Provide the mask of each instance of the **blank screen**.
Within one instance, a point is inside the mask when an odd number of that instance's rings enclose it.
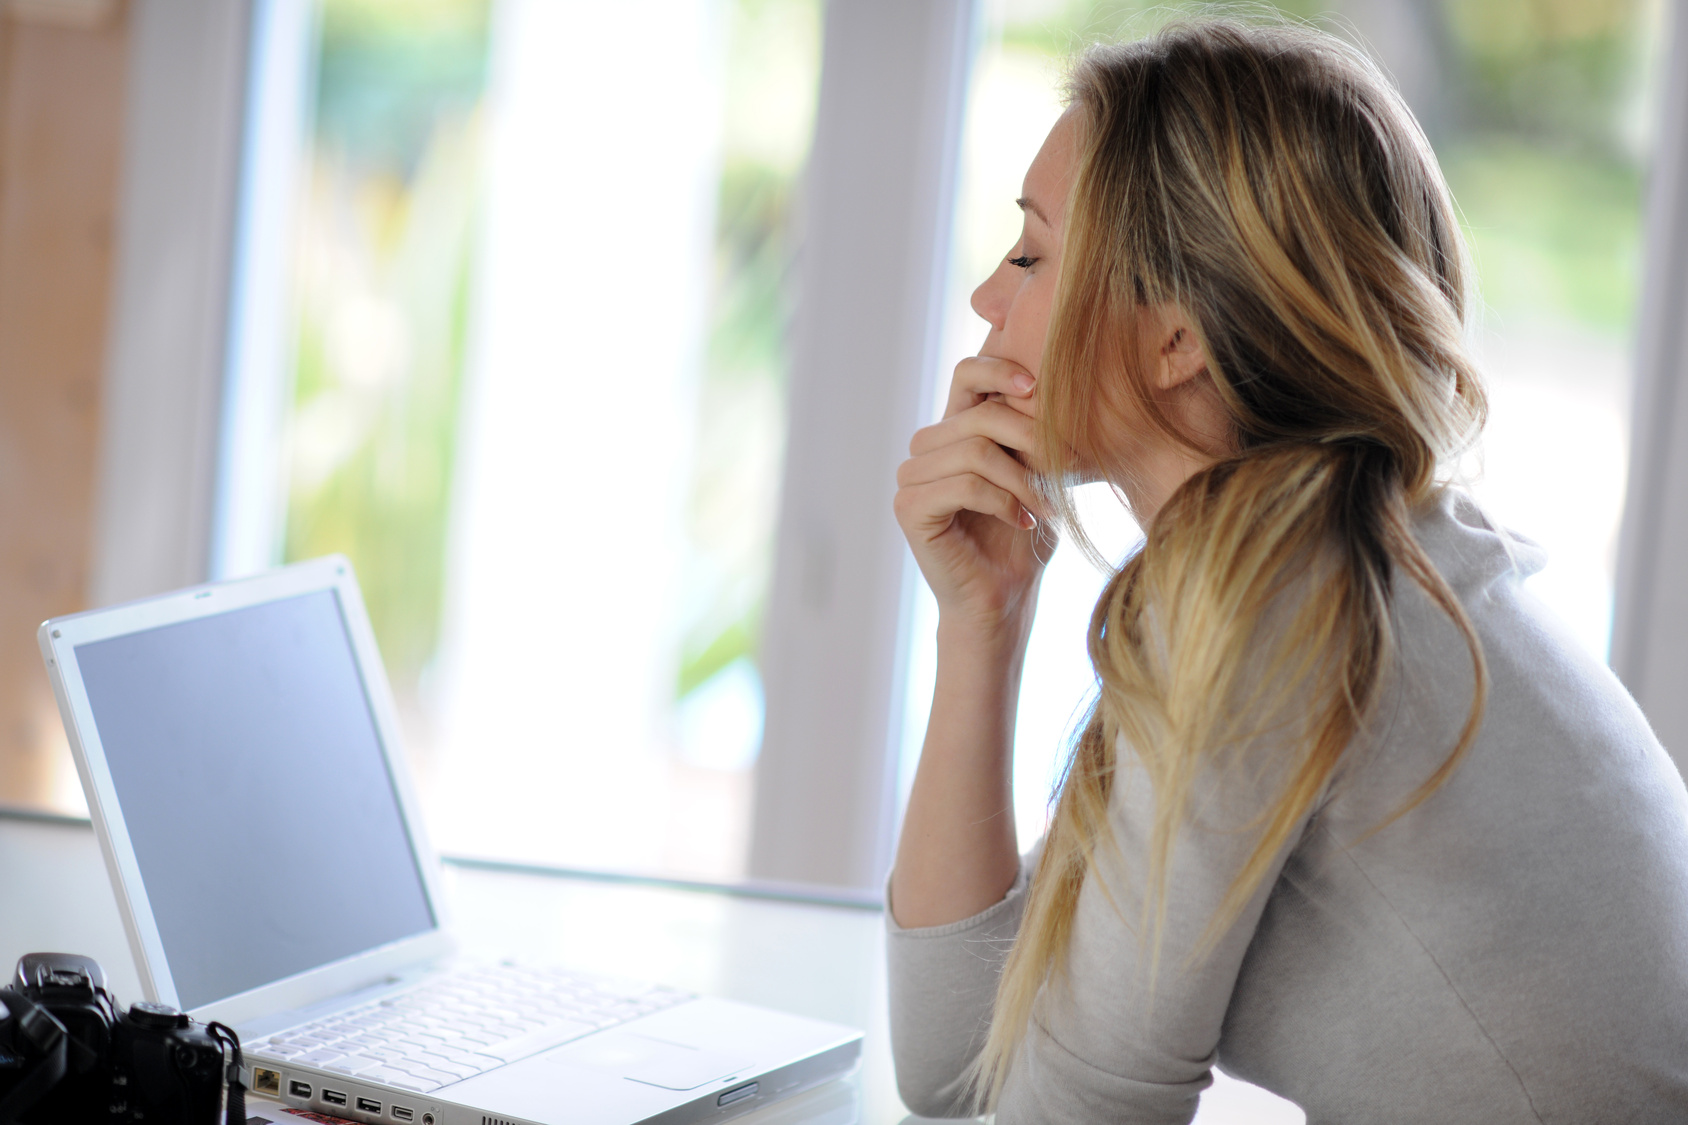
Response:
[[[77,646],[76,658],[181,1006],[192,1009],[433,928],[434,920],[335,591],[321,591]]]

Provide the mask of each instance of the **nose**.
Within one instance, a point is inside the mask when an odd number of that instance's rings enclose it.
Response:
[[[1011,303],[1012,289],[1008,272],[1014,268],[1003,261],[985,281],[974,290],[969,304],[976,314],[988,322],[993,330],[999,332],[1004,331],[1006,316]]]

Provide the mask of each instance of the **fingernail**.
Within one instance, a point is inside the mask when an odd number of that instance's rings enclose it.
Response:
[[[1037,525],[1036,517],[1028,510],[1022,509],[1020,523],[1023,529],[1029,530],[1034,529]]]
[[[1035,380],[1029,374],[1021,373],[1012,377],[1011,384],[1020,394],[1029,394],[1035,385]]]

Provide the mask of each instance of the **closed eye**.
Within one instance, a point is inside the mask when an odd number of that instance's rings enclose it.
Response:
[[[1022,269],[1026,269],[1038,261],[1039,259],[1028,256],[1019,256],[1006,259],[1007,263]]]

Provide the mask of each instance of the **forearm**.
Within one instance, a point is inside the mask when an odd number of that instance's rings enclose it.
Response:
[[[891,885],[891,903],[896,923],[907,928],[940,925],[970,917],[1002,899],[1018,875],[1019,858],[1012,799],[1012,743],[1022,668],[1030,619],[984,635],[940,626],[935,691],[926,737],[904,820]]]

